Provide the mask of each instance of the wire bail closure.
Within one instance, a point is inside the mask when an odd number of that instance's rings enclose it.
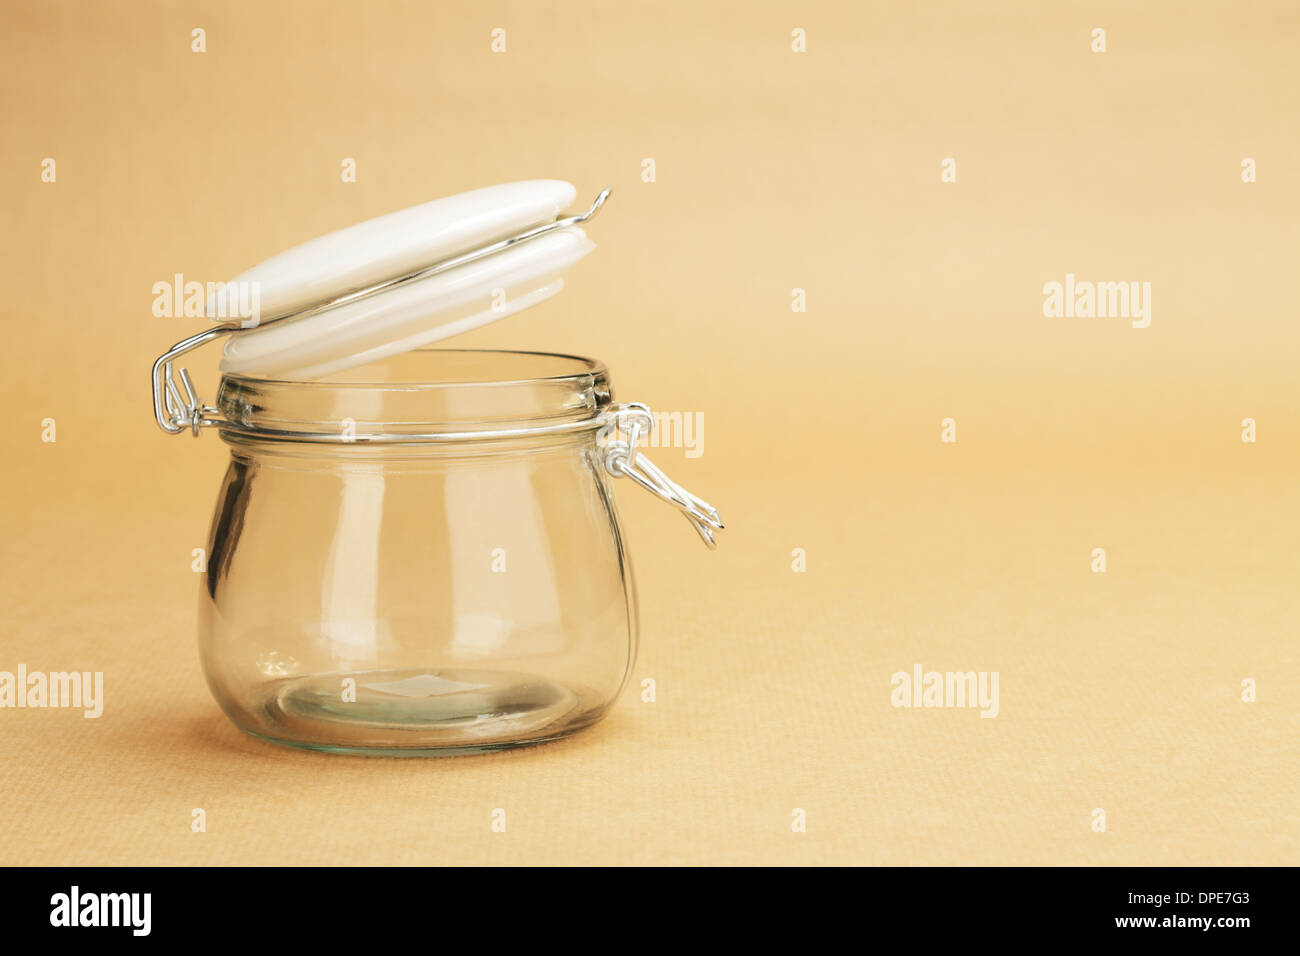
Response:
[[[660,499],[672,505],[685,516],[711,551],[717,548],[714,532],[723,530],[725,526],[717,510],[673,481],[638,449],[639,440],[652,432],[654,425],[653,415],[649,407],[641,403],[626,403],[614,407],[610,413],[610,421],[602,428],[600,436],[604,442],[603,466],[612,477],[628,477]]]
[[[173,375],[173,363],[180,356],[214,339],[234,331],[236,327],[219,326],[204,331],[179,342],[156,360],[152,370],[152,392],[155,420],[162,430],[170,434],[179,434],[189,427],[196,438],[201,427],[221,424],[223,419],[219,418],[219,409],[202,403],[198,396],[187,368],[181,367]]]
[[[357,443],[493,440],[599,429],[598,440],[603,442],[601,464],[610,477],[627,477],[683,514],[711,550],[717,547],[715,532],[725,528],[717,510],[673,481],[638,449],[639,442],[653,431],[654,419],[650,408],[640,402],[612,406],[598,418],[556,426],[543,426],[498,432],[448,433],[433,435],[380,435],[356,436]],[[189,430],[197,438],[202,428],[213,426],[247,434],[248,428],[225,418],[219,408],[205,404],[199,397],[187,368],[174,366],[180,357],[218,338],[253,326],[226,324],[215,325],[177,343],[154,361],[152,369],[152,398],[156,424],[169,435]],[[297,311],[263,320],[260,326],[317,314],[469,263],[546,234],[590,220],[604,204],[612,190],[604,189],[585,212],[538,226],[524,232],[457,255],[412,272],[357,289]],[[305,433],[292,436],[298,440],[314,442],[338,442],[338,435]]]

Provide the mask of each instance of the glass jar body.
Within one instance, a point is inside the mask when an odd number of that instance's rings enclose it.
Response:
[[[214,514],[199,605],[200,654],[208,684],[226,714],[244,731],[277,743],[322,750],[392,755],[452,754],[498,749],[560,738],[598,721],[626,682],[637,651],[635,590],[614,501],[599,458],[595,430],[569,434],[444,444],[318,444],[226,434],[233,452]]]

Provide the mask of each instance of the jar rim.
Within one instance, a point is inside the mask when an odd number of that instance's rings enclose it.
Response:
[[[317,379],[282,378],[275,374],[261,375],[255,372],[224,373],[222,378],[288,387],[315,387],[323,384],[333,387],[360,388],[444,388],[483,385],[513,385],[537,382],[548,382],[607,372],[606,366],[599,360],[577,355],[529,350],[463,349],[420,348],[412,350],[390,359],[339,372]],[[506,378],[435,381],[401,381],[366,378],[351,380],[350,376],[376,368],[392,366],[405,356],[419,356],[429,354],[444,356],[471,356],[512,357],[541,360],[559,360],[574,363],[576,367],[571,371],[547,375],[543,374]]]
[[[228,373],[222,378],[216,404],[224,419],[219,426],[224,436],[322,442],[397,442],[446,441],[520,431],[531,433],[566,433],[594,426],[613,398],[607,368],[598,360],[560,353],[511,350],[429,348],[415,350],[362,367],[311,380],[277,378],[250,373]]]

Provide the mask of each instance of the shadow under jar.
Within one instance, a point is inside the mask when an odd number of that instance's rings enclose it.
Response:
[[[597,721],[623,688],[635,658],[637,633],[634,585],[598,436],[612,400],[607,370],[597,361],[561,355],[494,351],[420,350],[317,381],[286,381],[239,375],[223,377],[217,402],[231,459],[215,510],[200,600],[200,651],[207,681],[222,708],[241,729],[275,743],[322,750],[392,755],[454,754],[504,748],[561,738]]]

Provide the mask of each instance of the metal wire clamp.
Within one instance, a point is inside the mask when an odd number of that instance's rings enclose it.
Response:
[[[613,477],[625,476],[675,508],[684,515],[710,549],[716,549],[715,532],[726,528],[715,508],[673,481],[638,449],[639,440],[652,432],[654,425],[653,415],[649,407],[641,403],[625,403],[610,409],[610,419],[600,433],[605,446],[603,461],[606,471]]]

